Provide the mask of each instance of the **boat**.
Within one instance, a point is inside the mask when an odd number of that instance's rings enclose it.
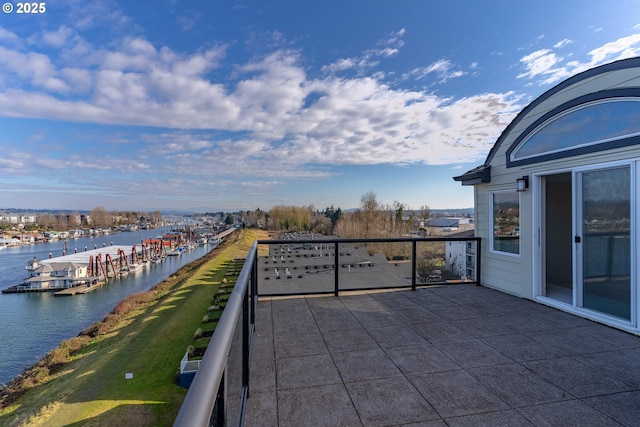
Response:
[[[94,276],[89,276],[88,266],[74,262],[67,261],[42,263],[35,257],[28,262],[25,268],[29,273],[29,277],[25,278],[21,284],[15,285],[3,290],[2,293],[44,292],[51,291],[56,291],[81,286],[88,286],[96,282],[101,278]]]
[[[183,252],[183,247],[178,247],[174,249],[167,252],[166,255],[169,256],[180,256]]]

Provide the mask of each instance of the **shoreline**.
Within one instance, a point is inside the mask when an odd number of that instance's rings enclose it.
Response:
[[[83,330],[77,335],[62,341],[52,350],[31,366],[25,369],[15,377],[0,386],[0,414],[21,399],[23,395],[33,388],[46,384],[56,377],[56,373],[66,364],[73,361],[73,355],[80,350],[92,340],[113,332],[108,326],[113,324],[116,319],[126,317],[128,313],[138,308],[136,301],[147,298],[155,300],[160,298],[185,281],[192,272],[200,269],[203,265],[219,256],[226,247],[225,242],[230,239],[225,239],[214,248],[195,260],[182,266],[168,277],[152,286],[149,290],[130,295],[118,302],[112,310],[103,318]],[[43,378],[41,382],[37,378],[42,376],[41,372],[46,372],[46,376],[51,378]],[[60,360],[60,353],[66,354],[64,362]]]

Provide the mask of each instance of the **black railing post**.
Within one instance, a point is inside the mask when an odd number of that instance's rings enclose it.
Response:
[[[476,244],[476,285],[479,286],[481,285],[481,253],[482,255],[481,248],[482,242],[480,238],[475,238]]]
[[[249,330],[250,326],[249,299],[249,287],[247,287],[244,294],[242,312],[242,332],[243,336],[242,343],[242,355],[243,359],[242,364],[242,385],[247,391],[247,396],[249,389],[249,373],[250,353]]]
[[[226,419],[225,408],[226,374],[223,374],[220,383],[217,394],[213,412],[211,415],[210,424],[216,427],[221,426],[219,427],[225,426],[225,417]]]
[[[334,296],[339,296],[339,243],[335,241],[334,246],[334,282],[335,280],[334,287]]]
[[[417,256],[417,241],[413,239],[412,244],[412,259],[411,266],[412,264],[411,284],[412,290],[416,291],[416,284]]]
[[[250,282],[248,288],[250,292],[251,304],[251,327],[255,329],[255,314],[257,309],[258,295],[257,291],[258,271],[258,255],[256,249],[256,254],[253,260],[252,269],[250,277]]]

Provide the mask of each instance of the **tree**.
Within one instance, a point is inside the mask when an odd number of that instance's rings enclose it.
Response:
[[[430,215],[430,207],[427,205],[422,205],[420,208],[420,214],[421,218],[425,221],[429,219]]]
[[[301,207],[279,205],[274,207],[269,211],[268,218],[269,218],[268,227],[272,229],[296,231],[310,231],[314,210],[313,206]]]
[[[331,220],[332,226],[332,227],[336,227],[335,226],[338,221],[342,216],[342,213],[341,208],[334,209],[333,205],[325,209],[324,213],[325,217],[329,218]]]
[[[422,229],[425,234],[426,233],[427,227],[427,223],[430,217],[430,207],[427,205],[422,205],[419,210],[420,218],[419,220],[422,222]]]
[[[46,213],[38,215],[37,220],[38,223],[42,228],[47,229],[53,229],[55,226],[55,218],[52,214],[48,213]]]
[[[111,226],[112,221],[111,220],[111,215],[104,207],[100,206],[95,208],[90,212],[91,222],[94,227],[102,227]]]
[[[400,202],[396,200],[393,202],[394,216],[394,230],[398,233],[404,233],[404,218],[403,214],[406,207],[406,204]]]
[[[162,215],[160,211],[156,210],[153,215],[153,219],[154,225],[158,226],[161,223],[162,219]]]
[[[364,230],[364,238],[369,238],[376,234],[374,230],[375,224],[379,218],[380,214],[380,206],[375,193],[369,191],[361,196],[360,200],[361,202],[361,207]]]

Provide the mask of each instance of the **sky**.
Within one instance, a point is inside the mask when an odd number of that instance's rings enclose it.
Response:
[[[434,209],[473,207],[473,190],[451,179],[482,163],[505,126],[530,102],[568,77],[598,65],[640,55],[640,0],[467,0],[436,1],[428,0],[218,1],[190,0],[53,0],[39,3],[36,13],[18,13],[18,2],[4,2],[0,16],[0,208],[88,210],[101,206],[109,210],[171,210],[204,211],[267,210],[276,205],[355,208],[364,194],[372,191],[381,204],[402,203],[411,210],[427,205]]]

